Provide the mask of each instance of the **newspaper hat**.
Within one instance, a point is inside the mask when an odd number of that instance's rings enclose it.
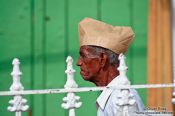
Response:
[[[89,18],[86,18],[81,21],[80,22],[78,26],[79,36],[79,43],[80,47],[84,45],[89,45],[98,46],[109,49],[110,50],[118,54],[126,52],[130,44],[133,39],[134,35],[134,33],[131,28],[132,27],[117,26],[113,26],[100,21]]]

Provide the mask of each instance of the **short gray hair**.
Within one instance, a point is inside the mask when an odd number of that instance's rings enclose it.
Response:
[[[88,45],[88,47],[93,49],[93,53],[94,55],[98,55],[98,56],[102,53],[103,53],[107,54],[109,61],[110,64],[114,66],[115,65],[119,63],[118,57],[119,55],[108,49],[102,47],[96,46]]]

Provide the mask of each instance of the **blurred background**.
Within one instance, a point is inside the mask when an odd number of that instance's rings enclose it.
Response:
[[[127,75],[132,84],[142,84],[165,83],[172,83],[173,78],[172,73],[172,15],[172,0],[14,0],[10,1],[2,0],[0,2],[0,85],[0,91],[8,91],[12,82],[12,78],[10,74],[12,70],[12,61],[14,57],[20,58],[22,75],[22,83],[26,90],[59,88],[63,88],[66,81],[66,75],[64,72],[66,69],[66,64],[65,60],[68,55],[72,56],[74,60],[74,67],[76,71],[75,79],[80,87],[91,86],[96,86],[88,82],[84,81],[79,74],[79,68],[75,65],[79,54],[78,33],[78,25],[79,21],[86,17],[89,17],[100,20],[115,26],[131,26],[135,33],[135,38],[126,55],[127,66],[129,67]],[[28,99],[28,102],[30,109],[22,116],[68,116],[68,111],[61,108],[62,98],[67,94],[53,94],[51,95],[28,95],[24,97]],[[173,110],[171,101],[172,95],[172,89],[152,89],[148,90],[140,88],[139,93],[145,105],[149,107],[165,107],[171,111]],[[81,98],[83,105],[75,111],[77,116],[95,116],[96,112],[95,101],[100,93],[98,92],[87,92],[83,93],[77,93]],[[14,116],[14,113],[7,112],[8,101],[13,97],[0,97],[0,116]]]

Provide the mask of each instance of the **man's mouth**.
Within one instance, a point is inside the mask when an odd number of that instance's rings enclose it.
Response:
[[[81,69],[80,74],[83,76],[87,76],[88,75],[87,72],[86,72],[82,70]]]

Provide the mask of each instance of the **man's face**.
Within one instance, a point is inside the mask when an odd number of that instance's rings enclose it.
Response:
[[[84,80],[90,81],[93,82],[93,81],[97,76],[100,69],[100,60],[99,56],[92,54],[93,52],[93,48],[90,48],[86,46],[82,46],[80,49],[79,55],[80,53],[80,55],[77,62],[77,66],[81,67],[80,68],[80,73]]]

